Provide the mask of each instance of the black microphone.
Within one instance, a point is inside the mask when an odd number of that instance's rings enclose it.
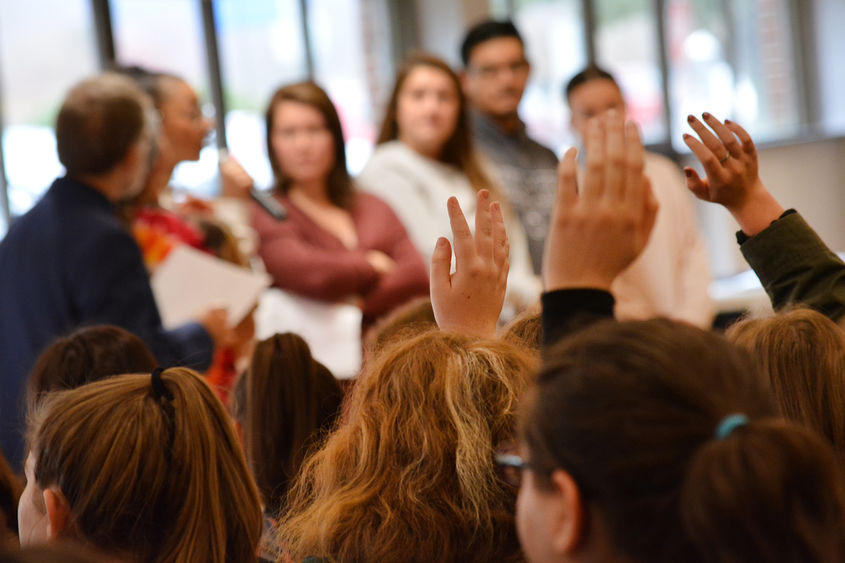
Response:
[[[284,221],[287,217],[287,212],[283,205],[269,194],[259,189],[252,185],[249,189],[249,194],[252,200],[257,203],[260,207],[277,221]],[[218,159],[221,164],[230,158],[228,150],[224,147],[218,147]]]
[[[284,221],[287,217],[287,212],[283,205],[277,200],[267,193],[258,189],[253,185],[249,190],[250,197],[254,201],[266,212],[272,216],[276,221]]]

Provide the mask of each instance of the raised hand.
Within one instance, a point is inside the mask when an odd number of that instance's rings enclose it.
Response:
[[[587,154],[584,181],[580,189],[577,183],[576,151],[573,147],[565,154],[558,167],[558,190],[544,254],[543,277],[546,291],[569,288],[591,288],[608,290],[614,279],[641,253],[647,242],[654,224],[658,207],[644,172],[644,151],[636,125],[630,122],[626,124],[619,112],[610,112],[606,117],[593,120],[589,127],[585,141]]]
[[[750,135],[739,125],[730,121],[721,122],[709,113],[703,113],[704,123],[692,115],[688,116],[688,122],[699,138],[685,133],[684,141],[702,165],[706,176],[703,180],[691,167],[684,168],[688,188],[700,199],[722,205],[734,216],[743,231],[749,235],[757,234],[783,213],[783,209],[765,187],[759,177],[757,152]]]
[[[501,207],[498,202],[490,203],[490,193],[486,190],[479,190],[477,197],[477,206],[474,238],[456,198],[450,198],[447,205],[453,235],[456,266],[455,273],[451,273],[452,248],[447,238],[439,237],[431,261],[430,284],[431,299],[437,324],[441,329],[479,337],[495,337],[497,323],[504,301],[507,284],[509,245]]]

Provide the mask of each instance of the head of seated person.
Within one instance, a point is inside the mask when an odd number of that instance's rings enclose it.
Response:
[[[282,86],[273,95],[266,111],[266,134],[268,155],[275,180],[275,188],[286,195],[294,188],[308,190],[315,186],[324,191],[320,194],[337,207],[348,209],[352,202],[354,188],[346,166],[345,146],[340,118],[334,105],[324,90],[312,82],[304,82]]]
[[[234,417],[241,432],[248,461],[262,497],[266,513],[275,517],[282,509],[282,502],[290,483],[297,474],[307,452],[333,425],[340,410],[342,392],[337,381],[328,369],[313,358],[306,342],[297,334],[285,333],[276,335],[256,343],[249,368],[236,384]]]
[[[524,311],[504,327],[502,334],[503,339],[517,345],[525,347],[533,352],[540,353],[542,345],[542,321],[540,307],[536,306]]]
[[[842,475],[831,447],[813,432],[779,418],[767,383],[746,353],[715,334],[666,320],[620,323],[600,323],[569,337],[551,350],[533,388],[527,394],[520,420],[520,461],[506,462],[523,477],[517,507],[517,528],[526,555],[532,563],[560,561],[712,562],[839,561],[844,558],[845,494]]]
[[[220,401],[198,374],[185,368],[173,368],[151,374],[123,374],[74,389],[48,394],[29,421],[29,454],[26,464],[27,484],[20,501],[19,522],[21,542],[24,546],[66,539],[78,541],[121,561],[254,561],[263,523],[259,499],[231,423]]]
[[[426,297],[420,297],[412,300],[396,309],[387,316],[379,321],[366,333],[365,342],[365,359],[373,357],[381,352],[381,350],[396,340],[409,337],[427,331],[436,326],[436,321],[430,298]]]
[[[56,122],[56,140],[59,159],[65,168],[67,176],[84,183],[99,191],[112,202],[119,202],[136,196],[142,189],[149,168],[156,126],[150,99],[130,78],[113,73],[104,73],[81,82],[68,93],[60,109]]]
[[[626,111],[626,105],[623,93],[618,83],[611,73],[606,70],[592,64],[573,76],[567,84],[564,90],[565,100],[570,108],[570,125],[572,129],[582,141],[586,138],[588,125],[593,118],[603,115],[609,111],[614,110],[624,115]]]
[[[98,325],[79,329],[67,336],[56,339],[41,353],[29,375],[27,398],[28,410],[32,411],[45,393],[57,390],[75,388],[106,377],[127,373],[149,373],[158,365],[155,358],[145,344],[138,337],[119,327],[108,325]]]
[[[829,440],[845,464],[845,419],[842,415],[842,406],[845,402],[845,332],[830,319],[818,312],[808,309],[795,309],[766,317],[744,319],[731,326],[726,332],[727,339],[749,351],[764,375],[768,376],[780,413],[786,418],[810,428]]]
[[[514,490],[497,477],[493,462],[495,447],[514,438],[517,402],[530,376],[533,358],[519,349],[499,340],[479,340],[434,330],[390,345],[367,367],[347,401],[340,423],[317,452],[308,458],[288,497],[288,512],[279,526],[283,543],[296,561],[312,555],[340,561],[506,561],[520,553],[513,530]]]

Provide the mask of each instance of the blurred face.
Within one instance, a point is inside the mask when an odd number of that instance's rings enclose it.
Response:
[[[569,97],[569,103],[571,114],[571,125],[583,141],[586,132],[588,123],[592,118],[600,116],[612,109],[617,109],[624,117],[625,105],[621,91],[613,81],[606,79],[594,79],[582,84],[574,89]]]
[[[24,547],[29,545],[46,543],[48,539],[48,517],[42,491],[35,482],[34,469],[34,459],[31,454],[27,458],[25,465],[26,486],[19,501],[18,510],[18,519],[20,543]]]
[[[471,52],[463,82],[464,91],[471,103],[481,112],[496,117],[507,117],[515,115],[526,85],[529,74],[530,66],[525,57],[523,45],[518,39],[511,37],[499,37],[478,44]]]
[[[531,563],[544,563],[559,560],[553,549],[552,540],[554,533],[549,524],[551,520],[550,516],[559,504],[556,500],[554,491],[537,488],[534,474],[532,470],[527,469],[523,471],[516,507],[516,526],[520,542],[527,559]],[[528,452],[523,450],[523,459],[530,459]]]
[[[196,93],[188,84],[180,80],[169,78],[164,78],[165,83],[163,87],[164,93],[160,109],[161,119],[161,138],[160,149],[162,153],[177,162],[198,160],[205,139],[213,127],[211,120],[205,118],[201,111]]]
[[[293,184],[325,181],[335,164],[334,141],[331,133],[321,112],[317,109],[307,104],[291,101],[283,101],[276,104],[273,112],[271,134],[271,145],[275,156],[284,176]]]
[[[443,147],[453,134],[456,128],[460,107],[459,94],[450,76],[442,70],[428,66],[418,66],[408,74],[402,85],[397,98],[397,110],[398,138],[418,152],[434,157],[438,156]]]

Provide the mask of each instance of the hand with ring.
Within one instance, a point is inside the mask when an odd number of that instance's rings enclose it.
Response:
[[[684,133],[684,141],[701,164],[706,176],[703,180],[691,167],[684,167],[687,186],[699,199],[723,205],[731,212],[744,232],[750,236],[758,233],[779,217],[783,209],[766,189],[759,177],[757,152],[750,135],[739,125],[726,119],[723,123],[707,112],[702,114],[703,122],[691,114],[687,120],[699,138]]]

